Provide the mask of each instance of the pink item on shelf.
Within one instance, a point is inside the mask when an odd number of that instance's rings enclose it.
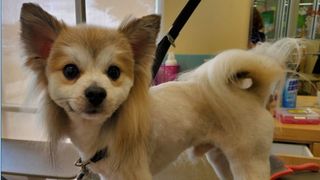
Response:
[[[164,65],[161,65],[154,81],[155,86],[156,85],[170,81],[175,80],[179,71],[179,66],[175,58],[175,56],[173,52],[169,52],[168,55],[167,60],[166,60]]]
[[[162,65],[159,69],[159,70],[155,78],[154,84],[156,85],[170,81],[175,80],[179,71],[179,66],[177,65]]]
[[[310,108],[297,108],[293,109],[285,108],[281,108],[276,110],[276,118],[281,122],[287,124],[320,124],[320,114],[314,111]]]

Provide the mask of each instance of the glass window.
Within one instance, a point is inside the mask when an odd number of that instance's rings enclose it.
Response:
[[[90,24],[101,25],[111,27],[115,27],[120,24],[123,19],[130,15],[136,17],[140,17],[148,14],[155,13],[155,0],[131,0],[127,1],[111,0],[105,1],[107,0],[87,0],[86,3],[86,13],[87,23]]]
[[[296,37],[300,38],[303,37],[309,37],[311,32],[312,25],[314,16],[315,16],[315,12],[313,8],[313,1],[315,0],[301,0],[299,4],[298,13],[297,26],[296,33]]]
[[[266,36],[266,39],[271,40],[275,38],[275,30],[276,18],[276,14],[278,6],[278,4],[277,0],[256,0],[254,3],[255,6],[260,13],[261,16],[263,21],[264,28],[264,32]]]
[[[320,4],[319,0],[317,2],[316,20],[315,25],[315,39],[320,39]]]
[[[59,19],[63,19],[67,24],[75,24],[75,1],[69,0],[56,0],[52,1],[46,0],[6,0],[2,2],[2,82],[2,138],[37,140],[43,140],[42,129],[37,120],[35,112],[39,102],[39,98],[29,99],[33,101],[26,102],[30,84],[30,80],[32,79],[32,74],[26,70],[23,65],[26,57],[23,54],[19,33],[20,33],[20,25],[19,21],[21,8],[24,2],[32,2],[38,4],[48,12],[54,15]],[[21,109],[22,106],[24,110]]]
[[[25,63],[25,58],[21,49],[20,39],[19,35],[20,31],[20,25],[19,21],[20,15],[20,11],[21,7],[24,2],[31,2],[39,4],[43,8],[50,13],[69,24],[75,24],[75,1],[56,0],[52,1],[44,0],[16,0],[12,1],[7,0],[2,2],[2,8],[3,12],[2,19],[2,79],[2,94],[3,104],[10,104],[19,105],[23,104],[26,98],[29,80],[31,76],[30,75],[23,66],[24,61]]]

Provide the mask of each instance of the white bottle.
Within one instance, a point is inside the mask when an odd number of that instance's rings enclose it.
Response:
[[[174,52],[169,52],[168,55],[168,57],[166,61],[165,60],[165,65],[168,66],[176,66],[177,65],[177,61],[176,61]]]

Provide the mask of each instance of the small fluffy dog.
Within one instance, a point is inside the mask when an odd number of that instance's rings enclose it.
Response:
[[[151,68],[154,56],[156,38],[160,27],[160,17],[156,15],[151,15],[136,19],[128,19],[117,29],[107,29],[99,27],[82,25],[71,27],[53,17],[36,4],[28,3],[22,5],[20,20],[21,24],[21,39],[27,55],[26,66],[35,72],[37,79],[37,84],[40,89],[45,91],[43,107],[44,117],[46,121],[48,133],[53,149],[61,138],[68,137],[79,151],[81,159],[80,165],[86,164],[97,152],[102,150],[104,158],[95,164],[88,164],[103,177],[113,179],[138,179],[151,179],[149,167],[148,148],[150,136],[150,105],[149,88],[151,80]]]
[[[273,117],[266,109],[269,97],[275,86],[284,75],[283,63],[280,50],[275,45],[258,48],[250,51],[232,50],[224,52],[195,70],[181,76],[180,80],[149,88],[151,80],[151,66],[153,62],[156,38],[160,25],[160,16],[154,15],[124,21],[117,30],[85,25],[70,27],[55,18],[36,5],[28,3],[23,5],[21,13],[21,39],[28,57],[26,65],[36,73],[38,87],[45,92],[43,108],[50,140],[54,148],[62,138],[69,137],[79,152],[81,159],[78,164],[99,174],[102,179],[123,180],[143,180],[150,179],[178,157],[180,153],[191,147],[192,153],[198,156],[205,154],[221,179],[256,180],[268,180],[270,175],[269,154],[273,133]]]

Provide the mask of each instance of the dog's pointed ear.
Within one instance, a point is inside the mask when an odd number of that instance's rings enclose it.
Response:
[[[54,41],[62,29],[65,28],[65,24],[59,21],[54,17],[45,11],[39,6],[35,4],[31,3],[24,3],[21,9],[20,19],[21,27],[21,32],[20,37],[26,51],[28,58],[36,58],[45,59],[49,56],[50,50]]]
[[[148,59],[152,58],[154,56],[156,44],[156,40],[158,33],[160,29],[160,23],[161,17],[158,15],[153,14],[151,15],[145,16],[141,18],[135,19],[128,19],[122,22],[121,26],[119,28],[119,32],[123,33],[128,39],[131,45],[134,55],[135,60],[138,61],[137,64],[141,60],[146,57],[148,57]]]

